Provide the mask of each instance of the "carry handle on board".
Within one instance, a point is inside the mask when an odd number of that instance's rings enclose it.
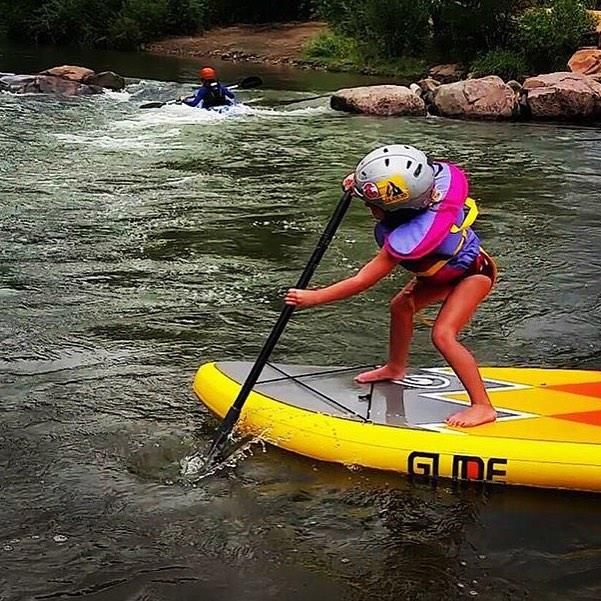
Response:
[[[257,76],[249,76],[240,81],[239,83],[225,87],[231,90],[238,89],[250,89],[258,87],[263,84],[263,80]],[[158,101],[153,101],[140,105],[139,109],[159,108],[166,105],[178,104],[182,101],[178,99],[174,99],[166,102]]]
[[[239,417],[244,404],[257,381],[271,354],[293,313],[295,308],[293,305],[285,305],[277,321],[262,348],[260,353],[234,402],[228,411],[214,438],[204,466],[210,466],[221,453],[222,449]],[[317,267],[335,234],[350,204],[352,197],[352,190],[347,190],[342,195],[307,264],[297,283],[296,288],[305,289],[309,283]]]

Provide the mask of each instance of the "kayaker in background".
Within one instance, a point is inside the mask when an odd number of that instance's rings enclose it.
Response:
[[[468,182],[464,173],[455,165],[445,162],[431,162],[424,153],[413,147],[404,145],[390,145],[375,150],[363,158],[354,172],[345,178],[343,185],[363,200],[376,220],[375,237],[382,250],[353,276],[324,288],[311,290],[289,289],[284,302],[301,308],[338,301],[363,292],[391,273],[398,263],[416,275],[393,299],[390,306],[391,318],[388,362],[382,367],[362,373],[355,379],[360,383],[388,380],[401,380],[405,377],[415,314],[430,304],[443,302],[433,326],[432,341],[467,389],[472,406],[450,416],[445,420],[450,426],[471,427],[494,421],[496,416],[474,358],[468,349],[459,342],[458,336],[492,288],[496,278],[496,266],[493,260],[480,246],[479,239],[470,227],[477,215],[476,205],[468,195]]]
[[[181,97],[181,101],[189,106],[208,109],[214,107],[232,105],[236,103],[235,96],[231,90],[221,84],[217,78],[217,73],[212,67],[205,67],[198,72],[201,79],[202,86],[196,90],[194,94]]]

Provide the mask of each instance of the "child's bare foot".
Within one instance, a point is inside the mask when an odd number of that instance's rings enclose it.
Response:
[[[395,368],[384,365],[382,367],[359,374],[355,379],[356,382],[361,383],[365,383],[392,380],[401,380],[405,377],[406,373],[405,369],[401,368]]]
[[[495,421],[497,416],[496,412],[492,406],[486,405],[474,405],[469,408],[449,416],[446,420],[446,424],[455,427],[472,427]]]

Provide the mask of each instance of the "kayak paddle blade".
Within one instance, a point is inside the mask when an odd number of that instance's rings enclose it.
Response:
[[[254,88],[259,87],[263,84],[263,80],[257,76],[250,76],[245,78],[236,85],[240,89],[250,89]]]
[[[165,102],[157,101],[153,101],[144,104],[139,107],[140,109],[144,109],[159,108],[165,105],[166,104]]]

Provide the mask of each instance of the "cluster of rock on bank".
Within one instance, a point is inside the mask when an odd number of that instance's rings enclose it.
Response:
[[[528,78],[522,84],[516,81],[505,82],[497,76],[491,76],[444,83],[430,77],[409,86],[383,85],[338,90],[331,98],[331,108],[343,111],[376,115],[422,115],[431,114],[454,118],[502,120],[535,119],[574,121],[601,121],[601,74],[596,72],[590,73],[590,62],[586,62],[589,73],[576,71],[549,73]],[[584,61],[573,60],[578,57],[578,52],[570,61],[570,68],[578,68]]]
[[[19,94],[33,93],[54,94],[65,96],[82,96],[103,93],[105,89],[118,91],[125,87],[125,78],[111,71],[97,73],[90,69],[82,67],[66,65],[49,69],[33,75],[21,75],[9,73],[0,73],[0,91],[7,91]]]

